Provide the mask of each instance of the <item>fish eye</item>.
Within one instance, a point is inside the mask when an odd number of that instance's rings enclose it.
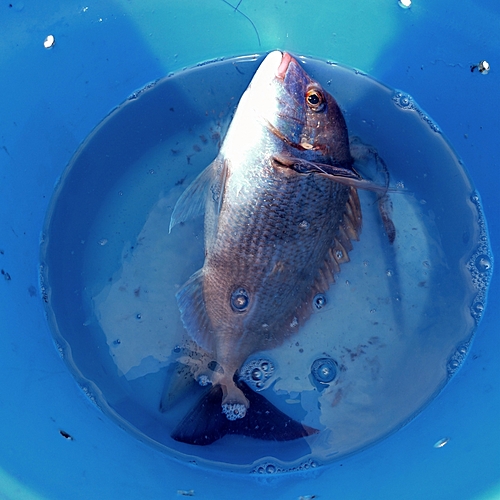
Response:
[[[309,108],[316,112],[323,110],[325,103],[325,99],[323,93],[319,90],[315,88],[311,88],[306,93],[306,102]]]

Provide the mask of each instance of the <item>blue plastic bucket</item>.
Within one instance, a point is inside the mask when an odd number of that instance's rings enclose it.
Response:
[[[0,225],[1,361],[0,436],[0,497],[13,499],[98,498],[174,498],[192,493],[200,499],[264,498],[435,499],[491,499],[500,497],[500,401],[498,280],[493,277],[486,310],[466,361],[442,393],[411,423],[372,447],[311,473],[262,476],[223,473],[179,462],[121,429],[86,398],[55,349],[39,291],[40,237],[47,208],[56,183],[81,142],[108,113],[140,87],[167,74],[212,59],[280,49],[343,63],[367,73],[390,87],[407,91],[436,121],[465,164],[482,198],[494,255],[500,247],[500,231],[495,200],[500,189],[498,87],[500,9],[494,1],[462,2],[415,0],[409,9],[396,2],[309,2],[220,1],[76,3],[72,1],[35,3],[13,0],[0,6],[1,46],[0,167],[2,175]],[[485,59],[492,65],[488,75],[470,68]]]

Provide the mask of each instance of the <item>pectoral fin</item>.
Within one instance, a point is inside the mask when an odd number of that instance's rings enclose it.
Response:
[[[396,235],[396,229],[391,218],[392,208],[392,203],[389,196],[390,192],[405,193],[404,189],[398,188],[397,189],[389,188],[390,176],[386,163],[374,147],[365,144],[357,137],[350,138],[350,147],[351,153],[355,161],[356,168],[366,176],[377,179],[376,183],[385,184],[386,190],[381,192],[377,192],[378,197],[377,202],[384,229],[391,244],[394,242]]]
[[[207,203],[211,203],[215,208],[215,212],[218,213],[222,202],[224,182],[226,173],[225,164],[221,157],[218,156],[186,189],[179,198],[174,208],[171,218],[169,229],[169,233],[175,225],[204,214],[205,212]]]

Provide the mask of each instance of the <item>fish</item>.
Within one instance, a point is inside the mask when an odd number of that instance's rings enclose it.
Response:
[[[179,198],[172,213],[169,231],[186,220],[204,214],[205,261],[202,268],[193,274],[176,294],[182,322],[190,337],[213,361],[212,369],[206,369],[204,375],[209,387],[172,433],[173,439],[190,444],[207,445],[227,434],[242,434],[259,439],[290,440],[319,432],[293,420],[248,386],[239,377],[239,369],[252,353],[275,348],[297,333],[313,312],[315,300],[333,284],[341,266],[349,261],[352,242],[359,239],[362,223],[362,213],[357,189],[367,189],[377,192],[382,201],[388,189],[362,177],[355,168],[345,119],[337,102],[320,84],[311,78],[300,63],[287,52],[273,51],[265,57],[240,100],[217,157],[192,183]]]

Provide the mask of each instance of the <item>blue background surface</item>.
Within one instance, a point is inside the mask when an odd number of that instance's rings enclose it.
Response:
[[[500,339],[499,282],[494,275],[487,309],[466,363],[443,392],[410,424],[382,442],[358,454],[310,474],[256,477],[221,474],[180,464],[129,435],[104,416],[81,391],[57,353],[45,319],[38,284],[40,235],[47,206],[56,182],[80,143],[113,108],[147,83],[179,69],[213,58],[269,51],[276,48],[335,61],[358,68],[394,88],[408,92],[438,124],[463,159],[481,195],[489,226],[493,253],[499,255],[500,241],[497,194],[500,190],[500,107],[500,8],[495,0],[447,1],[415,0],[411,9],[404,10],[394,1],[305,2],[297,0],[242,0],[237,10],[222,0],[189,1],[22,1],[0,2],[0,267],[11,279],[0,278],[0,498],[49,498],[177,498],[177,490],[194,490],[197,499],[263,498],[296,499],[301,495],[315,495],[323,499],[483,499],[500,497]],[[482,59],[488,60],[492,69],[487,76],[469,70]],[[55,35],[56,45],[47,51],[42,44],[47,34]],[[441,438],[451,438],[446,446],[438,449],[433,446]],[[60,429],[74,437],[72,441],[61,436]]]

